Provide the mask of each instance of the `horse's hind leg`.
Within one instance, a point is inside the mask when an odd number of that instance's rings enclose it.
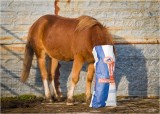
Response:
[[[53,92],[54,98],[57,100],[61,100],[59,99],[63,96],[62,95],[60,87],[59,78],[60,74],[59,70],[60,66],[58,63],[58,60],[53,58],[51,58],[49,62],[49,72],[48,70],[49,74],[50,84],[51,84]]]
[[[45,62],[46,64],[45,55],[44,53],[42,54],[40,55],[42,56],[37,57],[40,70],[43,83],[44,87],[46,101],[48,102],[52,102],[52,100],[49,88],[48,81],[48,74],[46,69],[46,65]]]
[[[90,63],[88,66],[87,76],[86,81],[86,102],[89,103],[91,98],[91,84],[93,79],[94,71],[94,63]]]
[[[84,62],[83,58],[82,57],[77,55],[74,59],[73,65],[71,73],[72,79],[71,77],[70,87],[68,91],[67,105],[73,105],[73,96],[75,87],[79,79],[79,75]]]
[[[60,77],[60,70],[61,64],[60,66],[59,62],[55,72],[54,83],[55,81],[55,87],[59,98],[61,99],[63,96],[61,91],[59,79]]]

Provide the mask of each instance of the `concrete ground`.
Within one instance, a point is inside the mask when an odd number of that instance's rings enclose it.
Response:
[[[76,104],[73,106],[67,106],[65,102],[55,102],[52,104],[38,103],[33,105],[29,104],[25,106],[27,107],[11,108],[6,108],[1,110],[3,114],[4,113],[144,113],[159,114],[160,112],[160,103],[159,105],[160,99],[158,98],[153,98],[135,97],[119,97],[117,100],[117,106],[115,107],[106,107],[95,109],[89,107],[88,105],[81,101],[76,101]]]

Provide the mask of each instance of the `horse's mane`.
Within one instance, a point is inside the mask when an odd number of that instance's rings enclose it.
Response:
[[[76,19],[79,21],[77,26],[75,30],[76,32],[80,32],[80,31],[88,29],[96,25],[98,25],[102,26],[96,19],[89,16],[84,16],[86,15],[82,16],[81,16],[78,18]]]
[[[103,39],[100,38],[104,38],[104,36],[103,36],[104,34],[105,33],[106,38],[106,42],[109,44],[114,44],[113,40],[112,39],[112,35],[108,32],[108,28],[104,26],[96,20],[96,19],[89,16],[80,16],[79,18],[75,18],[78,20],[78,23],[76,27],[75,32],[80,32],[87,29],[92,28],[92,27],[97,25],[99,27],[97,28],[96,29],[97,34],[94,35],[98,35],[93,37],[98,37],[94,39],[95,40],[97,41],[93,41],[96,43],[97,43],[97,45],[103,44],[104,39],[103,41]],[[97,39],[98,38],[99,38],[102,40],[97,40]],[[101,30],[103,29],[103,31]],[[104,32],[104,33],[102,33],[103,32]]]

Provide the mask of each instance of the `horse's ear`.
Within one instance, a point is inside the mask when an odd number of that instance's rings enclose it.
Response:
[[[108,31],[109,27],[108,28],[105,24],[104,28]]]
[[[105,29],[106,27],[106,26],[103,21],[102,25]]]
[[[107,34],[108,32],[109,27],[105,26],[104,25],[104,30]]]

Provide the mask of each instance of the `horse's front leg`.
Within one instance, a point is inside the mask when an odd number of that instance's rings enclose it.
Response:
[[[82,57],[78,55],[76,56],[75,56],[72,69],[71,74],[71,78],[70,87],[68,91],[67,101],[67,105],[74,105],[73,100],[74,102],[73,98],[74,90],[77,83],[79,79],[79,75],[82,67],[84,63],[84,61]]]
[[[88,66],[87,76],[86,81],[86,103],[89,103],[91,98],[91,86],[93,78],[94,72],[94,63],[90,63]]]

